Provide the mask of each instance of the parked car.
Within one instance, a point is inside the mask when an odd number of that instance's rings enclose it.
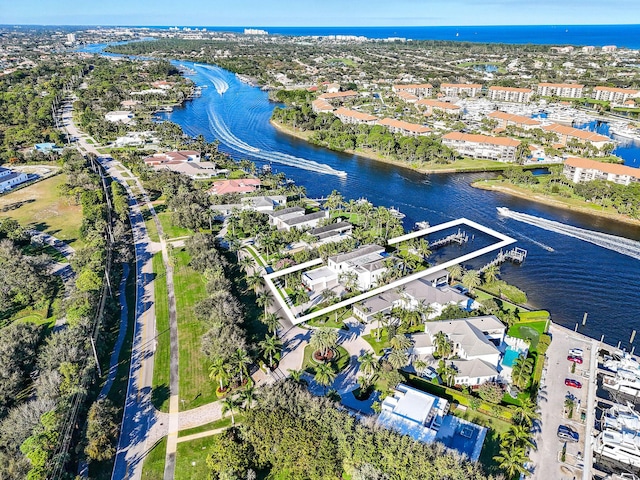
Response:
[[[572,348],[568,351],[568,355],[574,357],[583,357],[584,352],[583,351],[582,349],[578,348]]]
[[[579,442],[579,433],[574,430],[570,427],[566,425],[559,425],[557,432],[557,437],[562,440],[573,442]]]
[[[566,378],[565,381],[565,385],[571,387],[580,389],[582,386],[581,382],[578,381],[574,379]]]
[[[578,364],[582,364],[583,363],[583,359],[581,357],[577,356],[571,356],[571,355],[567,357],[567,359],[568,361],[573,362]]]

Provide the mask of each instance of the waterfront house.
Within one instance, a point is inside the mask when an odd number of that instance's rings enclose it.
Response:
[[[537,94],[544,97],[555,96],[563,98],[579,98],[583,97],[583,93],[584,85],[577,84],[543,83],[539,83],[537,86]]]
[[[125,123],[125,124],[129,123],[133,120],[134,114],[129,111],[112,111],[105,114],[105,120],[114,123]]]
[[[334,111],[334,107],[326,100],[321,98],[312,101],[312,109],[314,113],[330,113]]]
[[[595,180],[605,180],[624,185],[628,185],[634,182],[640,182],[640,169],[618,164],[607,163],[576,157],[569,157],[564,164],[563,174],[570,180],[575,183],[580,183]]]
[[[491,86],[488,90],[488,98],[493,101],[501,101],[523,103],[527,103],[530,101],[533,90],[528,88],[504,87],[500,86]]]
[[[410,94],[420,98],[432,96],[433,92],[433,86],[428,83],[424,84],[400,84],[392,86],[392,91],[398,94],[402,92]]]
[[[381,411],[376,422],[382,426],[411,437],[415,440],[429,444],[435,442],[441,443],[448,449],[467,457],[472,461],[478,461],[486,435],[488,429],[449,414],[449,404],[447,400],[416,389],[400,383],[395,389],[393,395],[386,396],[381,405]]]
[[[339,275],[348,272],[357,275],[358,289],[364,291],[370,289],[387,270],[386,263],[387,256],[384,247],[376,245],[365,245],[351,252],[330,256],[327,261],[327,266]]]
[[[377,117],[366,113],[354,110],[351,110],[341,107],[334,111],[334,115],[344,123],[347,124],[364,124],[373,125],[377,123],[378,121]]]
[[[512,162],[516,160],[516,151],[521,142],[517,140],[505,137],[495,137],[477,134],[470,134],[459,132],[450,132],[442,137],[443,144],[454,150],[461,156],[468,156],[473,158],[494,160],[504,162]]]
[[[600,149],[607,144],[613,143],[613,140],[609,137],[592,132],[554,123],[541,127],[544,131],[555,133],[558,137],[560,145],[566,146],[568,142],[573,140],[583,144],[589,143]]]
[[[248,179],[226,180],[221,180],[214,182],[213,186],[208,191],[210,194],[219,195],[234,193],[248,193],[253,192],[260,188],[261,184],[260,179],[252,178],[246,178]]]
[[[302,284],[310,290],[310,291],[319,293],[327,289],[330,289],[338,285],[338,273],[330,268],[325,266],[307,271],[302,274]]]
[[[296,217],[305,216],[305,209],[298,206],[293,207],[289,207],[282,209],[276,210],[269,214],[270,219],[270,223],[275,226],[279,229],[285,229],[285,222],[290,219]]]
[[[201,156],[200,152],[188,150],[182,150],[180,151],[172,151],[161,153],[157,153],[146,157],[142,160],[149,166],[170,162],[201,162]]]
[[[348,222],[338,222],[320,227],[316,227],[309,231],[310,234],[315,237],[316,241],[325,243],[332,241],[340,241],[351,235],[352,231],[352,224]]]
[[[478,96],[481,92],[482,88],[482,84],[458,84],[444,83],[440,85],[440,91],[444,96],[449,97],[458,97],[463,96],[470,97],[474,97]]]
[[[329,217],[329,213],[328,210],[321,210],[321,211],[300,215],[296,215],[286,218],[280,218],[279,221],[280,228],[281,228],[287,231],[291,230],[292,228],[303,229],[313,228],[317,226],[319,222]]]
[[[438,100],[430,99],[423,99],[418,101],[415,105],[418,107],[425,107],[425,115],[431,115],[436,112],[440,112],[450,116],[459,116],[462,112],[459,106],[452,103]]]
[[[390,118],[384,118],[378,122],[378,124],[384,126],[392,133],[397,133],[402,135],[415,137],[428,135],[432,131],[430,128],[423,125],[416,124]]]
[[[29,180],[29,176],[25,173],[21,172],[15,172],[9,169],[0,166],[0,193],[10,190],[16,186]]]

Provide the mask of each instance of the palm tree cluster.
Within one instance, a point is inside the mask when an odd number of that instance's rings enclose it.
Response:
[[[320,328],[314,330],[311,336],[310,343],[314,354],[314,358],[322,359],[326,359],[330,351],[336,347],[338,339],[338,334],[337,330],[330,328]],[[317,352],[319,355],[315,355]]]
[[[514,423],[507,432],[502,435],[499,454],[493,457],[500,467],[511,479],[517,475],[529,475],[531,472],[524,466],[529,460],[527,451],[537,448],[532,438],[533,436],[532,432],[534,427],[540,416],[537,409],[537,405],[528,397],[521,400],[521,403],[514,411],[513,419]]]

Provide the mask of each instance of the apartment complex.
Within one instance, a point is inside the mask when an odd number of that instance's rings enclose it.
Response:
[[[354,110],[347,109],[343,107],[341,107],[334,111],[334,115],[344,123],[351,124],[364,124],[373,125],[377,123],[378,121],[377,117],[366,113]]]
[[[522,103],[526,103],[530,101],[533,90],[528,88],[503,87],[501,86],[493,86],[488,88],[488,96],[491,101],[501,101]]]
[[[511,114],[500,111],[494,111],[486,117],[496,120],[498,123],[497,129],[505,129],[509,126],[514,126],[526,130],[537,128],[540,128],[541,122],[531,118],[519,115]]]
[[[440,112],[448,115],[452,115],[456,116],[461,114],[461,110],[459,106],[452,103],[437,100],[429,99],[423,99],[416,102],[416,107],[425,107],[425,115],[431,115],[436,112]]]
[[[433,85],[426,83],[428,84],[413,84],[397,85],[393,85],[392,90],[395,93],[405,92],[416,96],[420,98],[431,96],[433,93]]]
[[[318,98],[312,102],[312,109],[314,113],[329,113],[333,112],[334,108],[328,101],[322,98]]]
[[[589,143],[600,149],[605,145],[613,142],[609,137],[595,133],[575,128],[554,123],[551,124],[541,128],[546,131],[555,133],[558,137],[560,145],[565,145],[572,140],[577,141],[582,144]]]
[[[384,118],[378,122],[378,124],[384,126],[392,133],[398,133],[402,135],[411,136],[415,137],[428,135],[432,131],[430,128],[423,125],[411,123],[399,120],[388,118]]]
[[[639,90],[620,88],[602,86],[598,86],[593,89],[592,97],[596,100],[607,101],[616,104],[622,104],[632,98],[637,98],[640,94]]]
[[[512,162],[516,160],[516,151],[521,142],[514,139],[503,137],[495,137],[477,134],[470,134],[459,132],[451,132],[442,137],[442,143],[454,150],[460,155],[480,159],[487,159],[505,162]]]
[[[458,97],[464,95],[468,97],[474,97],[478,96],[481,92],[482,88],[482,84],[455,84],[443,83],[440,87],[440,92],[445,96]]]
[[[605,180],[624,185],[628,185],[634,182],[640,182],[640,169],[617,164],[605,163],[578,157],[569,157],[565,163],[563,173],[568,179],[575,183],[580,183],[595,180]]]
[[[537,94],[544,97],[554,96],[565,98],[579,98],[583,97],[583,93],[584,85],[573,84],[539,83],[537,87]]]

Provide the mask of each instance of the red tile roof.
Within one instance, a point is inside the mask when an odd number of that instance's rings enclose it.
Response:
[[[328,100],[338,98],[343,98],[355,96],[358,96],[358,92],[351,90],[347,90],[349,91],[330,93],[326,93],[322,94],[317,98]]]
[[[416,105],[423,106],[421,105],[427,106],[431,106],[432,108],[436,108],[448,110],[459,110],[460,108],[459,106],[451,103],[430,99],[423,99],[416,102]]]
[[[511,122],[526,125],[540,125],[540,122],[531,118],[523,116],[508,113],[500,111],[494,111],[489,114],[488,117],[502,120],[506,120],[507,122]]]
[[[521,142],[517,140],[506,137],[495,137],[477,134],[469,134],[461,132],[450,132],[442,137],[443,140],[462,141],[466,142],[490,144],[509,147],[515,147],[519,146]]]
[[[553,123],[552,124],[542,127],[544,130],[562,135],[565,135],[569,137],[574,137],[583,140],[593,142],[613,142],[610,138],[596,133],[578,129],[571,127]]]
[[[544,87],[565,88],[584,88],[584,85],[579,84],[575,84],[549,83],[543,83],[545,82],[537,84],[540,87]]]
[[[640,169],[619,164],[607,163],[597,161],[578,157],[571,157],[566,160],[565,164],[573,167],[596,170],[606,173],[629,176],[635,178],[640,179]]]
[[[492,86],[487,90],[494,91],[498,91],[517,92],[528,93],[532,93],[532,89],[526,88],[507,87],[499,86]]]
[[[366,121],[370,121],[377,120],[377,117],[366,113],[354,110],[351,110],[341,107],[334,111],[335,116],[342,116],[351,117],[359,120]]]
[[[213,186],[208,192],[219,195],[231,193],[246,193],[255,191],[261,184],[260,179],[248,178],[247,179],[229,180],[223,180],[214,182]]]
[[[378,122],[379,125],[397,128],[416,133],[427,133],[431,131],[431,129],[425,126],[411,123],[399,120],[388,118],[384,118]]]

